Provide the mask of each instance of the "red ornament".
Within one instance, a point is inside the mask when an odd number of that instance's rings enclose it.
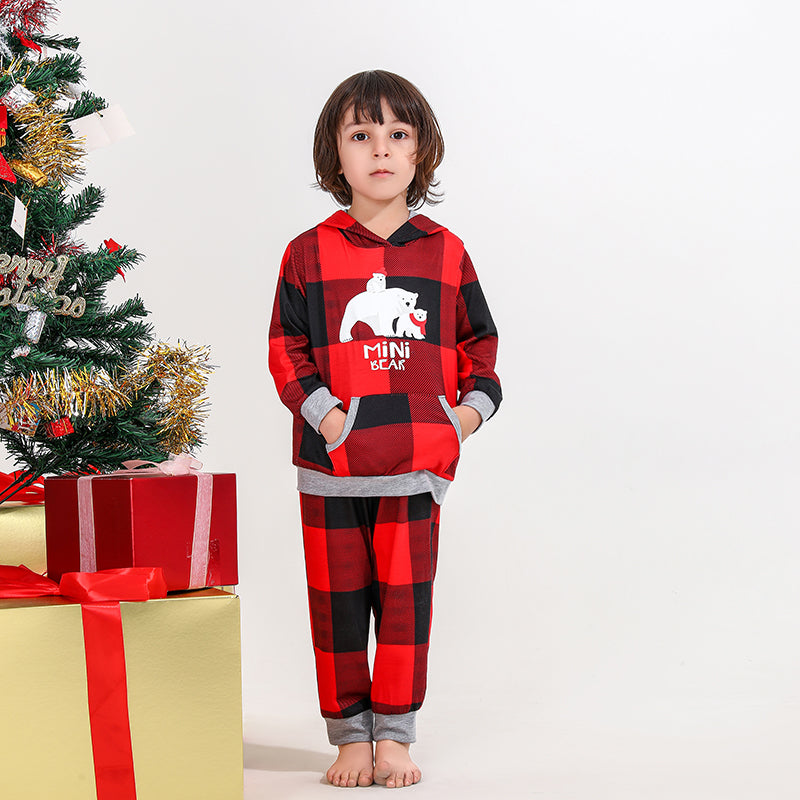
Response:
[[[4,157],[0,154],[0,179],[5,180],[11,183],[16,183],[17,179]]]
[[[62,417],[60,419],[46,423],[45,427],[47,435],[51,438],[58,438],[75,432],[69,417]]]

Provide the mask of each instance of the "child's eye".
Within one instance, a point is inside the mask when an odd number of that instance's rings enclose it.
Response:
[[[368,137],[366,133],[362,132],[357,132],[359,133],[354,134],[352,138],[357,141],[366,141]]]
[[[396,140],[401,140],[407,138],[408,138],[408,134],[404,131],[396,131],[391,134],[391,138],[398,139]]]

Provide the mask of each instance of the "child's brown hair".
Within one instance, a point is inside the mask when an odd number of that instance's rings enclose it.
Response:
[[[438,122],[431,108],[419,90],[405,78],[384,70],[375,70],[358,73],[346,79],[333,92],[323,108],[315,130],[313,154],[318,186],[331,193],[342,206],[352,204],[352,191],[343,174],[339,174],[338,141],[340,127],[348,110],[352,107],[357,123],[368,119],[378,124],[384,123],[380,100],[385,100],[399,121],[415,127],[417,139],[415,178],[408,187],[406,202],[409,207],[418,207],[425,203],[434,204],[441,202],[441,194],[431,190],[439,184],[434,179],[434,172],[444,157],[444,144]]]

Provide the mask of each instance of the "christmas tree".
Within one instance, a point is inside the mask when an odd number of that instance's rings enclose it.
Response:
[[[139,296],[109,306],[104,295],[110,282],[134,267],[142,258],[137,251],[109,240],[92,249],[73,236],[76,229],[95,215],[104,201],[102,189],[81,184],[85,154],[82,122],[102,124],[108,105],[102,98],[80,88],[82,68],[78,39],[48,35],[47,30],[56,15],[55,4],[46,0],[0,0],[0,381],[0,439],[18,468],[13,481],[0,492],[0,503],[42,475],[70,472],[102,472],[118,468],[125,459],[161,460],[170,452],[188,451],[200,443],[208,355],[204,348],[172,347],[154,342],[152,327],[144,320],[148,312]]]

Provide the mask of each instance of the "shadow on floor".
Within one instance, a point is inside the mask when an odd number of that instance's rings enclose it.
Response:
[[[253,744],[244,742],[244,768],[265,771],[296,772],[326,772],[332,761],[332,755],[308,750]]]

